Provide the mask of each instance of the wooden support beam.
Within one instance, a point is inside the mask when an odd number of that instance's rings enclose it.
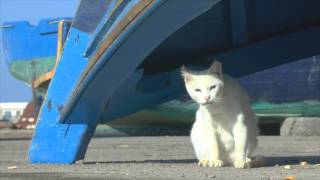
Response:
[[[255,19],[254,12],[255,10],[254,5],[254,1],[252,0],[229,0],[230,11],[230,20],[232,36],[232,43],[234,47],[238,47],[245,44],[249,43],[253,35],[254,25],[255,22],[254,17]]]

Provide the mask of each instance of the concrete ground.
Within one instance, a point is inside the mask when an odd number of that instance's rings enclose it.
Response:
[[[83,163],[71,165],[33,165],[28,163],[27,158],[27,151],[30,141],[28,132],[23,132],[21,136],[26,137],[21,139],[15,135],[5,135],[0,131],[0,180],[25,180],[44,179],[48,180],[61,179],[73,180],[92,179],[153,179],[242,179],[259,179],[263,180],[278,179],[320,179],[320,137],[287,137],[271,136],[259,137],[259,145],[255,154],[265,156],[267,163],[265,167],[246,169],[236,169],[232,167],[212,168],[202,168],[197,166],[189,138],[185,136],[164,136],[142,137],[104,137],[94,138],[89,146],[86,157]],[[298,165],[303,161],[307,161],[308,165]]]

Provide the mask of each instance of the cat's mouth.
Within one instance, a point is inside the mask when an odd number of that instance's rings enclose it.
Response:
[[[199,103],[202,105],[210,105],[222,102],[222,99],[214,99],[212,100],[207,102]]]
[[[205,103],[201,103],[201,105],[209,105],[213,103],[214,102],[203,102]]]

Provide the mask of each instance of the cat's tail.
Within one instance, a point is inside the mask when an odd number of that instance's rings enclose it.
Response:
[[[254,168],[266,166],[267,164],[266,158],[263,156],[257,156],[253,158],[252,157],[250,164],[250,168]]]

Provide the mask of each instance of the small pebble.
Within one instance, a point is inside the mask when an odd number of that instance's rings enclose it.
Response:
[[[294,176],[287,176],[286,175],[285,180],[295,180]]]
[[[272,180],[272,178],[270,177],[265,177],[263,176],[259,179],[262,180]]]
[[[17,166],[10,166],[6,168],[9,170],[17,169]]]
[[[77,164],[83,164],[84,160],[82,159],[80,160],[78,160],[74,163]]]
[[[206,176],[209,178],[216,178],[216,175],[210,175]]]
[[[291,166],[289,165],[285,165],[284,168],[287,169],[291,169]]]
[[[304,166],[308,165],[309,164],[305,161],[303,161],[299,163],[299,165]]]
[[[117,146],[120,148],[129,148],[131,146],[124,144],[122,145]]]

